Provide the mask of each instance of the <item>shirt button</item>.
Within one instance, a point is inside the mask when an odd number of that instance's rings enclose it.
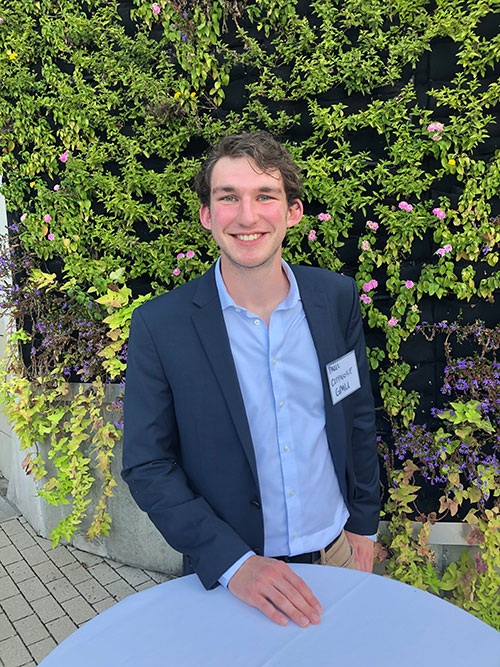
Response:
[[[284,405],[284,403],[282,400],[279,404],[279,406],[281,409]]]
[[[293,539],[297,538],[297,532],[294,532],[292,536]]]
[[[272,364],[275,365],[276,365],[277,362],[276,359],[272,359]]]
[[[290,448],[287,444],[285,447],[284,445],[284,451],[287,452],[291,449]]]
[[[236,309],[235,307],[235,311],[239,313],[240,311],[241,313],[241,309],[237,307]]]
[[[255,325],[258,326],[259,326],[261,322],[260,321],[259,319],[255,319],[254,322]]]
[[[290,496],[294,496],[295,495],[295,491],[292,489],[289,493]]]

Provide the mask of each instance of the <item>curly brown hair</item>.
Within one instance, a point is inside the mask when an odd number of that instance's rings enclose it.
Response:
[[[263,172],[279,171],[283,179],[284,187],[289,206],[296,200],[301,198],[302,192],[302,180],[299,167],[295,163],[287,149],[267,132],[260,131],[249,133],[227,135],[222,138],[209,152],[200,170],[194,180],[194,188],[202,204],[209,207],[210,201],[210,184],[212,171],[217,161],[223,157],[237,158],[244,157],[251,158]]]

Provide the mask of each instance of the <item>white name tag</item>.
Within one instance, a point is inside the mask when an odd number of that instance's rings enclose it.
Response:
[[[333,404],[336,404],[355,391],[360,388],[360,383],[355,353],[354,350],[327,364],[326,368],[331,395]]]

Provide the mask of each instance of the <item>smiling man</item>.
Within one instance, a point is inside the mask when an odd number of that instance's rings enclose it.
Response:
[[[371,571],[379,511],[378,464],[373,410],[357,288],[352,279],[312,267],[287,266],[280,254],[287,229],[299,223],[303,215],[300,172],[286,149],[265,132],[226,136],[212,149],[194,183],[201,202],[200,223],[211,232],[220,250],[220,260],[203,276],[134,310],[130,336],[125,397],[124,476],[138,505],[145,510],[170,545],[184,554],[184,572],[196,572],[207,589],[220,583],[246,603],[256,607],[274,621],[285,626],[289,618],[303,627],[320,622],[321,602],[286,563],[320,563]]]

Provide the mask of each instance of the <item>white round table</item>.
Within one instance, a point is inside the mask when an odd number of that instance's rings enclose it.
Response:
[[[306,581],[324,607],[321,624],[303,629],[290,622],[286,627],[277,626],[256,610],[245,605],[221,587],[207,592],[195,575],[173,580],[130,596],[88,622],[52,651],[41,663],[43,667],[339,667],[410,667],[435,666],[470,667],[474,665],[500,667],[500,633],[468,613],[430,594],[384,577],[338,568],[313,565],[292,565],[293,569]]]

